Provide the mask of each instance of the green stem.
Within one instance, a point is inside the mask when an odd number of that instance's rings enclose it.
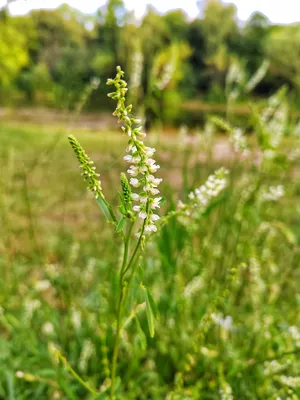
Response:
[[[118,356],[120,340],[121,326],[121,321],[122,311],[124,300],[124,296],[125,288],[123,287],[122,286],[120,295],[119,300],[117,315],[117,326],[115,342],[113,352],[112,362],[111,375],[111,381],[110,400],[114,400],[115,384],[116,369]]]
[[[122,328],[121,323],[122,314],[123,306],[127,298],[128,291],[125,286],[125,275],[128,270],[134,261],[138,251],[141,244],[144,233],[145,225],[145,221],[144,221],[140,236],[134,251],[132,255],[128,264],[127,263],[128,254],[129,250],[129,246],[132,229],[134,224],[132,223],[128,231],[124,244],[124,252],[120,278],[120,286],[121,290],[118,304],[117,317],[117,322],[116,335],[114,347],[113,352],[111,374],[111,381],[110,400],[114,400],[115,387],[116,369],[119,349],[120,341],[120,336]],[[128,283],[129,285],[132,280],[134,269],[129,279]]]
[[[132,222],[130,222],[130,224],[127,235],[124,242],[124,254],[123,259],[120,276],[120,287],[122,287],[124,272],[127,262],[129,250],[129,246],[131,234],[134,225],[134,221]]]
[[[70,371],[70,372],[77,381],[89,392],[94,396],[98,396],[99,394],[99,393],[88,385],[76,372],[71,366],[68,362],[66,358],[56,349],[55,348],[55,352],[59,360],[62,362],[66,369]]]
[[[141,232],[140,236],[134,251],[128,264],[124,271],[123,275],[123,277],[126,273],[130,268],[134,261],[140,247],[143,237],[145,228],[146,220],[144,220],[144,221]],[[130,283],[132,278],[132,273],[130,277],[128,283]]]

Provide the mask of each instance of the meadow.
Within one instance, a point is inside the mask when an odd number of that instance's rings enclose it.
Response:
[[[160,210],[162,214],[176,209],[178,200],[187,201],[190,192],[205,182],[211,173],[223,166],[229,170],[227,187],[200,215],[175,217],[148,241],[139,261],[139,273],[131,288],[128,311],[121,336],[116,391],[116,399],[188,400],[199,399],[209,400],[300,399],[300,393],[300,268],[300,153],[300,139],[293,121],[287,119],[284,106],[272,99],[262,117],[255,116],[249,136],[217,119],[192,134],[181,128],[177,134],[165,135],[158,131],[152,131],[144,141],[157,149],[156,156],[161,167],[159,173],[163,180],[160,190],[166,200]],[[112,351],[116,325],[116,299],[120,290],[118,282],[122,252],[121,242],[105,219],[93,197],[87,190],[79,171],[77,161],[67,141],[68,132],[74,134],[95,163],[108,199],[113,204],[117,204],[120,173],[126,169],[124,159],[127,139],[121,131],[98,131],[2,121],[0,127],[0,267],[0,398],[12,400],[57,399],[106,399],[110,384]],[[156,304],[155,337],[148,333],[146,304],[136,288],[140,281],[146,282]],[[89,385],[97,389],[98,395],[92,396],[80,382],[74,371]],[[68,362],[56,358],[55,347]]]

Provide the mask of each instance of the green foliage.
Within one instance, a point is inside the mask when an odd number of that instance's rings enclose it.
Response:
[[[12,84],[21,69],[29,63],[28,45],[26,36],[19,30],[15,20],[13,18],[0,16],[0,87],[6,87]]]
[[[205,0],[201,2],[198,17],[191,21],[183,10],[172,10],[161,16],[151,5],[141,20],[137,21],[132,12],[126,10],[123,0],[109,0],[93,15],[86,15],[64,4],[55,10],[35,10],[22,17],[11,16],[6,12],[1,12],[0,42],[1,104],[45,106],[66,109],[75,109],[88,83],[96,76],[103,82],[114,73],[115,65],[123,65],[129,73],[129,81],[131,88],[131,101],[139,114],[144,116],[146,127],[162,124],[177,124],[183,121],[183,105],[187,99],[200,98],[213,103],[225,103],[224,88],[233,65],[239,66],[243,73],[243,79],[239,82],[239,93],[234,102],[244,102],[250,90],[254,97],[258,95],[263,97],[276,90],[284,83],[288,83],[294,89],[295,105],[297,105],[299,81],[297,53],[299,25],[277,26],[271,24],[265,16],[255,12],[245,24],[238,24],[236,7],[218,0]],[[105,100],[106,92],[103,84],[92,95],[86,106],[92,109],[109,107]],[[262,84],[260,79],[249,81],[250,77],[260,78],[255,72],[262,72],[269,59],[271,65]]]
[[[300,369],[299,358],[299,221],[299,183],[297,179],[300,167],[299,136],[286,136],[287,126],[292,133],[295,127],[289,113],[286,88],[282,88],[264,104],[262,111],[253,110],[253,136],[237,135],[244,128],[215,117],[199,135],[200,141],[183,132],[177,137],[161,137],[157,156],[164,179],[160,190],[167,195],[168,203],[156,202],[167,213],[157,225],[158,233],[145,239],[142,231],[136,239],[130,227],[138,212],[130,209],[130,187],[138,184],[121,175],[121,217],[113,221],[114,227],[101,223],[105,218],[87,194],[66,141],[57,142],[62,132],[3,123],[0,129],[0,265],[3,278],[0,282],[0,397],[24,400],[36,398],[57,399],[97,398],[138,399],[257,399],[298,398]],[[101,180],[105,189],[105,201],[90,159],[74,136],[69,138],[90,189],[99,191],[99,198],[116,209],[120,172],[125,168],[120,158],[126,144],[139,146],[139,155],[131,147],[129,163],[142,162],[135,158],[145,151],[153,155],[153,149],[142,145],[142,131],[125,102],[126,86],[119,68],[116,78],[109,81],[117,90],[110,96],[118,101],[116,114],[125,125],[126,141],[115,132],[97,135],[79,130],[76,134],[101,171]],[[215,136],[211,122],[230,136],[231,145],[243,137],[248,147],[233,146],[233,152],[224,137]],[[124,251],[120,250],[120,242],[124,239]],[[186,203],[178,202],[179,198],[188,199]],[[231,170],[229,176],[221,165]]]

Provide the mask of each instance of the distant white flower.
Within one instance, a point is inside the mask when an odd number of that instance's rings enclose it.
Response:
[[[244,153],[247,149],[248,146],[246,138],[243,130],[239,128],[235,129],[234,129],[231,135],[229,140],[232,145],[235,152],[239,152]]]
[[[54,332],[54,328],[52,323],[51,322],[46,322],[42,327],[42,329],[41,330],[43,334],[48,335],[52,335]]]
[[[72,310],[71,316],[71,320],[72,322],[74,327],[78,329],[81,327],[81,312],[79,310],[73,309]]]
[[[87,371],[88,363],[89,360],[95,352],[95,348],[94,345],[90,339],[84,341],[81,353],[80,355],[78,367],[80,371],[85,372]]]
[[[182,211],[187,215],[191,215],[191,209],[198,213],[200,212],[204,212],[212,201],[224,190],[227,184],[227,180],[226,176],[229,172],[225,168],[221,168],[213,174],[209,176],[205,184],[204,184],[189,194],[189,203],[185,204],[181,201],[178,202],[178,209]]]
[[[36,311],[39,307],[40,309],[41,304],[40,300],[36,299],[32,300],[26,300],[24,304],[25,312],[25,318],[27,319],[31,319],[33,315],[34,311]]]
[[[233,321],[231,316],[226,316],[225,319],[221,313],[214,313],[210,315],[212,316],[211,317],[214,322],[225,330],[229,332],[232,328]]]
[[[35,283],[35,289],[40,292],[43,291],[44,291],[50,288],[51,286],[51,282],[48,280],[40,280]]]
[[[277,186],[270,186],[270,187],[266,189],[262,189],[261,194],[261,200],[266,201],[277,201],[282,198],[285,194],[285,189],[283,185],[279,185]]]

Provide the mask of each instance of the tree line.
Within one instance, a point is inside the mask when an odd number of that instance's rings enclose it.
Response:
[[[149,5],[141,21],[136,19],[133,12],[127,10],[122,0],[110,0],[93,15],[86,15],[64,4],[55,10],[34,10],[23,16],[11,16],[6,8],[0,11],[0,101],[2,105],[35,105],[70,109],[75,108],[89,85],[95,86],[87,105],[91,109],[107,106],[105,80],[114,75],[116,65],[121,65],[126,72],[131,90],[131,102],[142,107],[148,118],[171,121],[184,100],[199,98],[205,101],[224,102],[224,90],[229,69],[234,63],[239,66],[235,73],[251,77],[267,59],[269,63],[265,78],[255,89],[254,95],[265,96],[285,83],[296,93],[300,86],[300,23],[287,26],[273,25],[262,13],[256,12],[244,24],[238,20],[236,7],[231,4],[225,4],[220,0],[202,0],[199,5],[199,16],[193,20],[182,10],[172,10],[162,15]]]

